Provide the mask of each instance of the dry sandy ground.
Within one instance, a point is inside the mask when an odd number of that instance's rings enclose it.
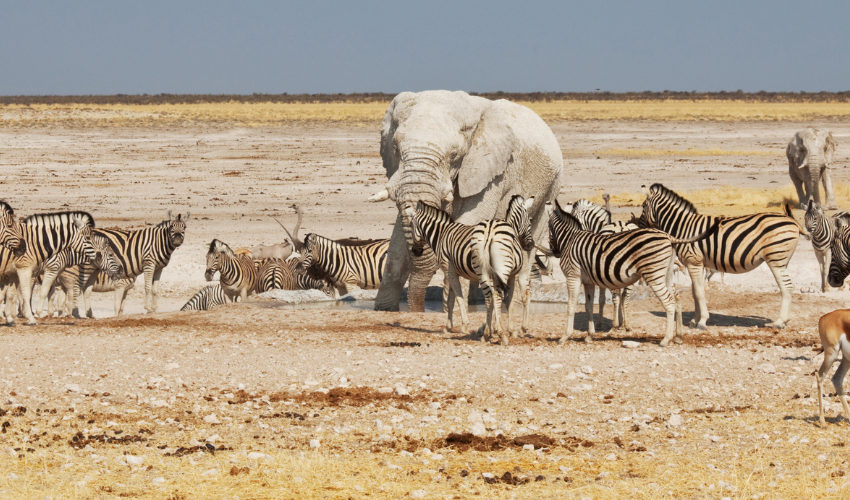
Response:
[[[778,312],[779,295],[767,269],[711,285],[708,302],[712,315],[708,334],[687,330],[684,346],[657,348],[664,320],[657,300],[633,302],[634,331],[603,333],[597,342],[556,344],[564,325],[564,314],[535,314],[531,334],[506,347],[482,344],[463,332],[442,335],[440,314],[383,313],[344,309],[285,309],[266,302],[235,304],[204,313],[165,312],[97,320],[50,319],[37,326],[2,329],[4,363],[0,369],[0,495],[6,497],[297,498],[424,498],[509,497],[847,498],[847,419],[834,398],[828,398],[828,428],[816,427],[817,402],[811,374],[820,360],[815,324],[821,314],[843,306],[850,292],[808,293],[820,282],[809,242],[801,240],[792,267],[795,286],[790,327],[778,334],[762,326]],[[3,196],[21,215],[67,209],[89,209],[101,226],[140,226],[163,219],[167,210],[192,213],[187,239],[163,274],[162,311],[176,310],[202,284],[205,250],[212,237],[240,246],[279,241],[284,236],[272,217],[293,226],[292,202],[305,206],[303,230],[331,236],[388,237],[396,213],[391,205],[363,201],[384,183],[375,129],[302,127],[271,130],[44,130],[0,133]],[[563,123],[553,127],[564,150],[571,183],[562,189],[562,201],[606,191],[636,191],[640,184],[659,181],[680,189],[738,185],[765,187],[788,184],[785,157],[758,156],[598,158],[594,151],[632,147],[679,149],[780,150],[800,124],[743,124]],[[847,147],[839,146],[836,180],[848,182]],[[111,296],[100,296],[96,315],[111,316]],[[839,144],[848,144],[850,125],[833,124]],[[139,281],[126,310],[142,311]],[[622,348],[622,339],[639,341],[639,348]],[[684,310],[693,310],[689,294],[684,294]],[[580,313],[578,333],[588,326]],[[484,316],[473,313],[473,326]]]

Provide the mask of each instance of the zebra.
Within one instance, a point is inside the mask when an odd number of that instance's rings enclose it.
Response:
[[[578,219],[583,230],[599,234],[614,234],[636,229],[637,225],[629,222],[621,221],[612,221],[610,211],[588,200],[580,199],[572,205],[571,214]],[[633,287],[628,287],[618,290],[611,290],[614,313],[612,320],[612,326],[616,329],[624,328],[627,332],[631,330],[628,324],[628,299]],[[586,307],[591,306],[588,310],[592,311],[593,302],[596,292],[596,287],[589,279],[583,282],[585,293],[585,301]],[[606,299],[605,288],[599,288],[599,312],[600,322],[604,317],[604,311]],[[594,325],[590,325],[590,335],[595,334]]]
[[[253,260],[257,270],[257,293],[260,293],[275,289],[288,290],[296,290],[296,283],[290,268],[283,260],[276,258],[268,258],[260,260]]]
[[[524,305],[522,331],[527,333],[530,301],[531,296],[529,286],[531,261],[530,256],[534,248],[534,244],[528,212],[534,201],[533,197],[526,200],[520,195],[514,195],[509,202],[505,221],[495,220],[481,222],[475,226],[472,235],[473,244],[481,265],[477,271],[479,282],[487,304],[488,312],[485,329],[481,340],[488,340],[493,335],[500,335],[501,345],[508,345],[508,335],[502,330],[500,321],[502,302],[507,292],[509,302],[508,313],[508,332],[515,337],[516,333],[512,325],[512,318],[518,297]],[[453,301],[450,294],[448,303],[450,307]]]
[[[717,224],[717,230],[712,232],[709,237],[690,244],[678,246],[676,251],[680,260],[687,268],[692,281],[692,290],[695,306],[695,314],[690,326],[705,330],[709,315],[705,297],[704,272],[706,268],[728,273],[739,274],[751,271],[764,262],[768,264],[780,289],[782,297],[779,318],[766,326],[784,329],[789,317],[789,310],[793,285],[787,270],[787,266],[797,246],[800,234],[810,235],[792,216],[790,206],[785,203],[785,213],[764,213],[733,217],[724,217],[700,215],[692,203],[661,184],[655,183],[648,190],[644,187],[647,197],[643,203],[639,226],[661,229],[675,238],[688,239]]]
[[[412,238],[411,253],[417,257],[422,255],[427,245],[433,250],[438,264],[445,277],[444,290],[448,288],[448,294],[444,293],[444,308],[447,314],[446,324],[442,332],[449,333],[453,327],[453,311],[456,302],[460,309],[463,334],[468,331],[467,301],[459,278],[475,281],[480,280],[481,257],[472,235],[477,226],[469,226],[452,221],[451,217],[447,212],[419,201],[415,209],[408,203],[402,209],[403,216],[411,220]],[[487,325],[486,321],[479,329],[481,340],[486,340],[484,335]]]
[[[226,295],[220,285],[208,285],[197,292],[181,309],[181,311],[194,311],[192,310],[204,311],[208,310],[216,306],[231,302],[230,298]]]
[[[142,229],[129,230],[121,229],[96,229],[94,233],[108,238],[115,249],[119,259],[124,267],[126,278],[133,279],[144,273],[145,285],[145,308],[148,313],[156,312],[159,292],[159,283],[163,269],[167,266],[173,253],[185,240],[186,223],[190,220],[191,214],[187,213],[184,219],[180,213],[175,218],[169,209],[167,219],[154,226]],[[81,278],[83,285],[86,313],[87,317],[93,317],[90,302],[91,288],[95,286],[96,279],[88,269],[83,269]],[[123,297],[120,301],[116,298],[115,314],[119,316],[123,308]],[[116,295],[121,294],[125,298],[127,289],[116,289]]]
[[[308,233],[304,238],[303,257],[303,265],[305,269],[317,268],[318,273],[327,276],[337,288],[340,294],[344,295],[348,293],[348,288],[355,285],[363,289],[376,289],[380,287],[385,265],[390,239],[355,241],[335,241],[313,233]]]
[[[530,281],[542,282],[542,277],[551,275],[554,269],[554,265],[551,258],[542,251],[538,249],[535,253],[534,258],[530,273]]]
[[[555,208],[549,219],[550,247],[554,255],[560,259],[560,266],[566,278],[569,299],[566,331],[559,341],[561,345],[572,335],[575,310],[583,277],[597,286],[608,289],[623,289],[643,278],[664,306],[667,316],[666,335],[659,345],[666,346],[675,336],[677,344],[682,342],[680,309],[672,288],[674,252],[673,244],[688,243],[706,237],[713,226],[694,238],[686,240],[675,239],[661,231],[653,229],[643,229],[604,235],[584,231],[579,220],[570,213],[562,209],[556,199]],[[591,342],[594,331],[592,303],[588,302],[586,306],[589,331],[584,341]]]
[[[301,258],[300,254],[296,252],[285,260],[285,264],[289,267],[291,273],[295,281],[295,289],[302,290],[316,289],[322,291],[331,297],[336,298],[336,288],[332,286],[324,280],[314,278],[308,275],[307,271],[301,264]]]
[[[811,234],[813,248],[820,267],[822,282],[822,292],[829,292],[828,277],[831,261],[831,245],[839,227],[850,224],[850,212],[838,212],[829,217],[821,205],[810,198],[804,218],[805,229]]]
[[[100,269],[83,271],[80,266],[71,266],[62,271],[57,278],[59,285],[66,295],[65,311],[76,317],[80,316],[75,304],[76,300],[69,300],[69,293],[73,297],[82,296],[86,304],[91,304],[91,292],[99,293],[114,292],[114,308],[116,317],[123,314],[123,309],[127,294],[135,285],[136,276],[129,278],[124,275],[118,279],[111,279],[107,273]],[[90,305],[88,311],[88,317],[93,317]],[[81,275],[85,275],[86,281],[82,281]]]
[[[28,324],[33,325],[38,324],[31,309],[31,300],[33,288],[33,274],[38,266],[66,248],[83,254],[86,259],[92,260],[97,256],[91,241],[95,221],[89,213],[77,211],[31,215],[16,223],[9,224],[10,218],[3,215],[0,222],[0,243],[12,250],[15,256],[14,263],[17,272],[18,282],[22,300],[21,307]]]
[[[52,296],[55,289],[54,282],[62,271],[71,266],[89,265],[96,269],[105,273],[111,280],[118,280],[124,277],[124,268],[107,238],[96,234],[92,234],[91,241],[96,253],[95,259],[89,263],[80,253],[68,248],[56,254],[41,265],[39,272],[43,272],[41,279],[41,286],[38,305],[36,310],[42,318],[45,314],[45,301],[49,309]],[[66,308],[69,312],[74,305],[75,292],[80,288],[78,286],[64,290],[66,295]]]
[[[206,258],[206,266],[205,277],[207,281],[212,281],[216,271],[220,272],[220,285],[224,294],[234,303],[238,297],[244,302],[249,294],[253,293],[257,288],[258,277],[257,270],[251,258],[245,255],[235,255],[228,245],[217,239],[212,239]]]

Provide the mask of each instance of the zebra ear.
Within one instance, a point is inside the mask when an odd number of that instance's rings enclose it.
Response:
[[[167,213],[167,219],[170,221],[174,220],[172,215],[172,211],[170,210],[168,210]]]
[[[527,211],[530,210],[534,202],[534,197],[532,197],[524,201],[524,206]]]
[[[192,213],[187,211],[186,216],[185,214],[184,222],[187,222],[190,218],[191,214]]]
[[[81,217],[74,217],[74,225],[77,230],[82,230],[85,225],[85,224]]]

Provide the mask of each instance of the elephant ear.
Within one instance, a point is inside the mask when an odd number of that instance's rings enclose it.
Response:
[[[512,154],[516,150],[518,141],[504,113],[497,107],[490,105],[482,114],[472,138],[469,151],[464,158],[457,180],[460,197],[468,197],[474,195],[484,190],[490,182],[506,171],[509,162],[513,161]]]
[[[834,152],[837,146],[837,143],[833,136],[832,132],[829,132],[825,140],[825,155],[829,155]]]

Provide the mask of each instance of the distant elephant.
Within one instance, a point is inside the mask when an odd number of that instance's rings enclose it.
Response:
[[[398,311],[402,290],[409,276],[408,301],[411,312],[424,311],[425,291],[437,268],[436,255],[429,249],[418,257],[410,256],[409,249],[412,239],[410,220],[402,216],[401,209],[406,204],[416,205],[418,201],[442,208],[451,213],[455,221],[469,225],[495,218],[504,218],[510,198],[516,194],[536,199],[529,213],[532,219],[532,230],[536,242],[546,228],[545,203],[554,200],[560,189],[563,160],[559,144],[551,130],[539,116],[526,107],[504,100],[492,101],[460,91],[425,91],[417,93],[405,92],[397,95],[387,109],[381,128],[381,154],[388,178],[387,188],[371,197],[371,201],[393,200],[400,209],[392,235],[385,272],[376,301],[375,310]]]
[[[829,172],[837,144],[831,132],[819,128],[809,127],[796,133],[787,146],[786,153],[789,164],[789,173],[798,195],[801,209],[806,210],[809,198],[831,210],[838,209],[834,196],[833,187]],[[819,184],[823,182],[826,198],[826,204],[821,203]]]

